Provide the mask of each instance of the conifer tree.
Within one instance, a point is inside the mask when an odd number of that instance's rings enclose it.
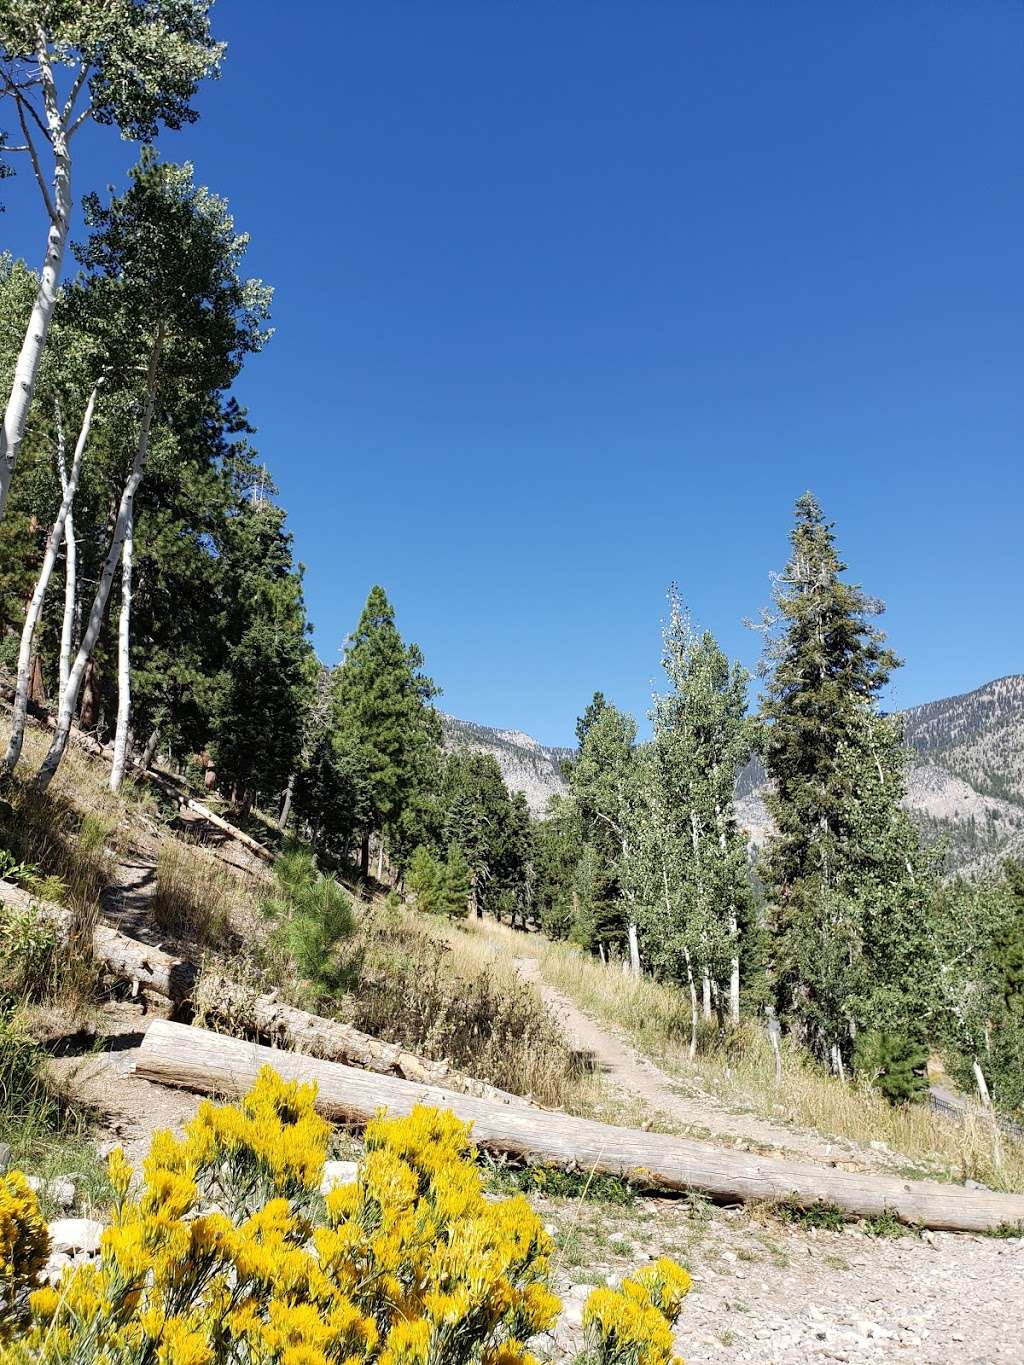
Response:
[[[382,834],[421,793],[428,778],[430,756],[436,756],[440,742],[440,723],[430,703],[439,690],[423,672],[423,656],[417,644],[405,645],[395,624],[394,611],[382,587],[372,587],[355,633],[349,641],[335,680],[333,732],[337,761],[355,793],[361,812],[361,871],[365,877],[369,870],[369,841],[372,834]]]
[[[923,970],[927,872],[901,801],[904,794],[903,755],[897,727],[878,712],[878,696],[899,661],[869,618],[883,608],[846,580],[833,529],[809,492],[797,500],[791,559],[776,588],[777,618],[767,619],[766,688],[763,704],[762,753],[772,788],[767,802],[776,828],[762,861],[772,935],[772,973],[779,1011],[812,1049],[842,1073],[853,1055],[858,1032],[865,1028],[891,1035],[884,1049],[891,1062],[902,1046],[916,1054],[928,987]]]
[[[452,919],[465,918],[469,910],[472,891],[471,869],[458,843],[453,843],[448,852],[441,882],[441,900],[445,913]]]

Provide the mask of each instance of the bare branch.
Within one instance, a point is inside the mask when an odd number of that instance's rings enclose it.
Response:
[[[56,210],[46,182],[32,138],[24,114],[24,101],[17,97],[15,101],[18,112],[19,119],[28,147],[35,175],[48,215],[53,223],[57,222]]]
[[[62,121],[66,126],[72,114],[79,95],[87,80],[91,65],[86,61],[82,66],[72,85],[62,111]]]

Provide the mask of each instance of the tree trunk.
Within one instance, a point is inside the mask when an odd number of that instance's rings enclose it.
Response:
[[[628,942],[630,971],[632,975],[639,977],[641,973],[641,966],[636,925],[631,921],[628,926]]]
[[[147,774],[155,758],[160,735],[160,729],[157,725],[152,731],[148,739],[139,764],[140,773]]]
[[[729,930],[734,949],[730,962],[729,1010],[731,1022],[735,1025],[739,1023],[740,1017],[740,968],[738,922],[734,909],[730,917]]]
[[[86,668],[81,688],[81,705],[79,710],[78,725],[83,732],[93,732],[98,725],[101,694],[99,679],[99,665],[95,659],[90,658]]]
[[[4,517],[11,482],[52,320],[67,241],[72,204],[71,189],[71,159],[48,54],[44,44],[38,53],[39,73],[47,119],[48,135],[54,158],[53,196],[47,207],[51,218],[44,261],[40,273],[34,305],[16,363],[0,436],[0,521]]]
[[[977,1059],[975,1057],[972,1067],[982,1104],[990,1121],[993,1153],[993,1164],[997,1172],[1002,1172],[1003,1166],[1002,1143],[998,1120],[993,1107],[985,1076]]]
[[[378,849],[377,868],[376,877],[378,882],[382,882],[383,877],[384,857],[384,847],[383,840],[381,838]]]
[[[296,774],[293,771],[288,780],[280,813],[278,823],[279,828],[283,833],[287,824],[291,809],[296,778]]]
[[[705,970],[702,976],[702,1011],[703,1017],[706,1022],[710,1021],[712,1017],[712,1002],[711,983],[710,978],[706,970]]]
[[[136,1074],[144,1079],[229,1098],[240,1098],[253,1085],[262,1066],[271,1066],[285,1079],[317,1082],[316,1108],[336,1122],[367,1124],[383,1107],[392,1115],[408,1114],[415,1105],[426,1104],[446,1109],[472,1124],[472,1138],[485,1150],[532,1159],[556,1166],[616,1175],[650,1188],[687,1193],[697,1190],[723,1202],[781,1201],[807,1208],[823,1203],[837,1206],[850,1218],[892,1213],[910,1225],[979,1232],[1024,1221],[1024,1196],[963,1188],[944,1183],[834,1169],[804,1161],[767,1157],[666,1134],[624,1128],[516,1104],[503,1104],[390,1076],[376,1075],[301,1054],[261,1046],[158,1019],[150,1025],[136,1058]]]
[[[34,653],[31,662],[29,692],[28,701],[38,707],[44,707],[46,702],[46,692],[41,658],[38,653]]]
[[[118,792],[123,779],[128,749],[128,739],[131,708],[130,624],[132,597],[132,582],[134,539],[134,508],[129,506],[122,551],[122,594],[118,625],[118,705],[113,757],[109,785],[112,792]]]
[[[685,946],[684,950],[691,1007],[691,1034],[688,1052],[689,1060],[693,1061],[697,1054],[698,1027],[698,1010],[696,986],[689,949]]]
[[[112,582],[133,508],[134,496],[142,479],[147,455],[158,381],[164,334],[162,321],[157,328],[150,354],[147,376],[146,399],[132,468],[122,494],[111,544],[98,582],[88,623],[69,676],[67,688],[59,708],[54,739],[33,784],[38,791],[46,791],[64,754],[83,677],[101,628]]]
[[[59,660],[59,681],[58,704],[63,700],[69,676],[77,613],[77,543],[74,526],[73,507],[69,506],[64,529],[65,555],[65,594]],[[58,467],[63,495],[67,495],[69,481],[64,459],[63,434],[60,424],[60,409],[58,404],[57,411],[59,439]]]
[[[363,835],[361,843],[360,854],[360,874],[363,879],[367,879],[369,875],[370,841],[370,832],[366,831]]]
[[[21,756],[29,695],[33,642],[53,568],[62,543],[65,527],[78,484],[83,456],[92,422],[98,390],[94,386],[87,404],[75,451],[71,472],[65,484],[61,503],[48,540],[39,576],[27,610],[20,643],[16,692],[13,705],[10,738],[2,768],[6,774],[13,771]]]

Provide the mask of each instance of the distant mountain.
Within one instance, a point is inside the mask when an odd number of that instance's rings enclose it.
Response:
[[[928,840],[944,836],[949,850],[948,868],[970,874],[982,872],[1007,856],[1024,856],[1024,675],[1011,675],[989,683],[969,693],[915,707],[902,713],[910,756],[906,806]],[[494,754],[509,788],[524,793],[533,816],[543,816],[550,796],[568,791],[560,765],[574,750],[544,746],[517,730],[498,730],[443,716],[446,747],[464,746]],[[770,822],[764,802],[765,773],[755,758],[742,773],[737,788],[739,816],[753,843],[761,845],[770,833]]]
[[[568,789],[561,770],[562,761],[572,756],[574,751],[569,748],[544,746],[527,734],[514,730],[499,730],[441,714],[445,747],[450,750],[465,748],[491,754],[497,761],[509,790],[523,792],[533,818],[538,819],[545,815],[548,802],[553,795],[565,795]]]

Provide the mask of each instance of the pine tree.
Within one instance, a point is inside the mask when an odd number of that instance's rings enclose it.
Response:
[[[458,844],[451,844],[443,873],[441,895],[442,905],[446,914],[452,919],[463,918],[468,914],[472,892],[472,880],[470,867]]]
[[[776,828],[762,862],[772,936],[771,967],[778,1007],[798,1036],[839,1071],[852,1058],[857,1031],[865,1026],[904,1039],[908,1052],[916,1052],[929,987],[923,971],[927,873],[901,802],[904,793],[903,754],[897,727],[878,713],[878,696],[899,661],[868,618],[883,609],[845,579],[833,529],[810,493],[797,500],[790,561],[776,588],[777,620],[769,622],[761,752],[773,787],[767,801]]]
[[[403,812],[419,799],[431,778],[431,759],[435,770],[440,740],[440,723],[430,703],[439,690],[423,672],[423,656],[417,644],[405,645],[395,625],[394,611],[382,587],[373,586],[357,627],[347,646],[344,661],[336,672],[333,727],[337,764],[352,786],[362,813],[360,870],[365,877],[369,870],[369,842],[371,835],[397,825]]]

